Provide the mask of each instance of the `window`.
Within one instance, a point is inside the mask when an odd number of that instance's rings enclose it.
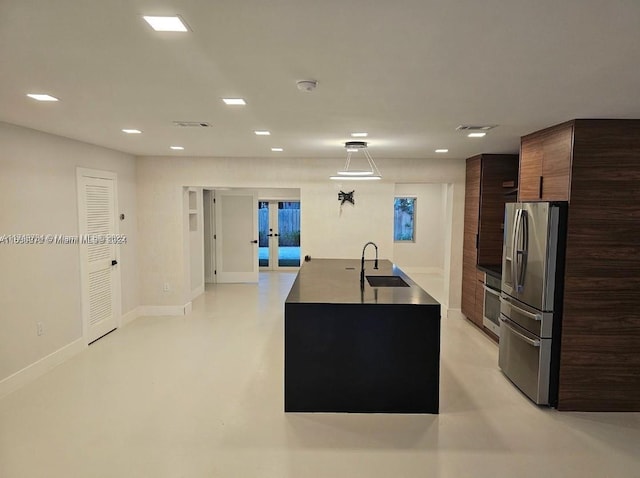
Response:
[[[394,242],[415,242],[415,217],[416,197],[396,197],[394,200]]]

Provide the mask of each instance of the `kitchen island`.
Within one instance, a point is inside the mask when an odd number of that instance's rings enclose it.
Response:
[[[303,264],[285,302],[285,328],[284,387],[286,412],[439,413],[440,304],[389,261],[381,260],[377,271],[373,269],[373,260],[366,263],[366,276],[398,276],[406,283],[404,287],[372,287],[367,280],[360,282],[361,261],[345,259],[314,259]]]

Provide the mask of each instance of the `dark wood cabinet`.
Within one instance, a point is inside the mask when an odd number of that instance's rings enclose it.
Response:
[[[568,201],[570,193],[572,148],[573,144],[573,122],[569,122],[525,136],[521,140],[518,200],[523,201]]]
[[[559,368],[558,409],[578,411],[640,411],[640,303],[637,298],[640,288],[640,120],[592,120],[585,119],[567,122],[522,138],[519,200],[563,200],[569,202],[568,213]],[[543,176],[542,195],[539,189],[535,176]]]
[[[482,317],[477,317],[476,304],[476,290],[477,238],[479,218],[481,167],[481,157],[477,156],[466,160],[465,205],[464,229],[463,248],[463,270],[461,311],[470,320],[478,325],[482,324]]]
[[[518,155],[481,154],[467,159],[466,168],[465,213],[463,255],[462,312],[472,322],[482,328],[483,302],[484,295],[482,285],[483,274],[477,270],[477,265],[486,266],[497,266],[501,263],[503,234],[504,204],[516,197],[508,194],[514,190],[518,174]]]

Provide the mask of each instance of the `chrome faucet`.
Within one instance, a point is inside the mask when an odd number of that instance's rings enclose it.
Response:
[[[360,279],[361,287],[365,286],[364,285],[365,273],[365,251],[368,245],[373,245],[375,249],[375,258],[374,269],[378,270],[378,249],[377,245],[373,242],[367,242],[363,248],[361,262],[361,266]]]

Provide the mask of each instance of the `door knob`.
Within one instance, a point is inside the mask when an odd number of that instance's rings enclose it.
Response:
[[[249,242],[256,244],[258,243],[258,240],[253,240]]]
[[[118,264],[117,260],[112,260],[111,263],[112,266],[114,266]]]

